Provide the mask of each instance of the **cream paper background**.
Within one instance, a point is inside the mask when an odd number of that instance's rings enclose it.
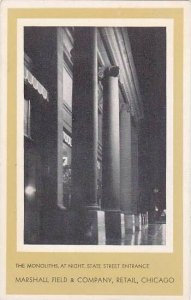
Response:
[[[184,295],[177,298],[187,299],[188,291],[188,280],[189,252],[189,241],[190,237],[189,228],[190,194],[190,126],[190,60],[190,31],[188,22],[190,15],[189,9],[189,5],[184,1],[176,2],[144,2],[144,4],[140,2],[127,2],[129,3],[121,2],[100,2],[96,1],[91,3],[87,2],[72,2],[68,1],[64,2],[60,1],[54,2],[46,2],[46,7],[44,6],[44,2],[36,1],[31,1],[27,4],[23,2],[17,1],[17,3],[9,1],[4,1],[1,10],[1,17],[3,12],[1,31],[1,41],[3,41],[3,48],[1,52],[2,77],[3,81],[1,83],[2,99],[6,99],[7,93],[6,84],[7,86],[7,80],[5,74],[7,74],[7,67],[6,54],[8,50],[8,58],[11,51],[10,49],[6,49],[7,42],[7,38],[6,31],[7,33],[6,22],[6,15],[7,5],[12,7],[15,6],[18,8],[19,6],[28,8],[29,5],[34,7],[40,6],[44,8],[44,14],[47,6],[53,7],[60,6],[78,7],[82,7],[87,8],[87,6],[94,7],[99,6],[97,7],[103,6],[108,8],[115,7],[119,8],[126,7],[135,7],[134,13],[136,16],[136,8],[138,14],[138,10],[142,6],[142,19],[140,16],[138,19],[134,17],[133,23],[137,26],[141,26],[144,17],[144,25],[147,18],[148,12],[147,8],[151,6],[156,8],[159,7],[154,15],[155,15],[154,20],[150,18],[149,22],[166,22],[166,18],[160,18],[161,11],[161,7],[163,7],[163,11],[166,15],[168,19],[174,19],[169,17],[170,10],[178,7],[184,9],[185,13],[184,18],[184,22],[183,55],[184,59],[183,64],[184,77],[182,78],[180,74],[178,74],[177,69],[177,65],[181,66],[181,50],[179,53],[176,50],[176,60],[180,60],[180,62],[174,62],[176,65],[176,73],[174,79],[180,86],[180,87],[175,86],[175,98],[173,99],[180,101],[180,103],[176,103],[174,110],[175,113],[169,109],[173,95],[172,89],[167,89],[168,93],[167,98],[167,137],[169,133],[171,143],[168,142],[167,151],[167,166],[169,167],[168,171],[172,172],[172,160],[170,164],[168,155],[175,153],[174,161],[175,163],[175,167],[177,167],[177,163],[175,161],[178,157],[178,162],[179,169],[173,172],[169,178],[171,177],[171,181],[166,185],[170,187],[170,198],[172,199],[172,177],[176,184],[175,188],[179,195],[181,195],[182,187],[183,187],[184,191],[183,197],[179,199],[174,196],[175,206],[175,210],[173,215],[172,214],[167,218],[172,222],[167,225],[168,230],[167,233],[167,241],[171,243],[167,245],[169,248],[164,247],[166,252],[170,250],[171,254],[164,253],[162,256],[158,254],[156,253],[151,255],[144,253],[144,255],[136,255],[136,252],[144,252],[139,246],[128,250],[132,253],[126,254],[131,258],[132,262],[138,258],[143,260],[147,259],[152,262],[152,259],[157,258],[160,262],[160,264],[164,264],[163,268],[168,266],[165,264],[169,262],[169,269],[174,266],[171,266],[172,262],[177,263],[177,268],[183,268],[184,277],[178,279],[184,284]],[[32,246],[32,249],[28,249],[23,245],[21,237],[21,231],[23,226],[22,222],[18,222],[18,220],[22,220],[22,215],[23,211],[22,206],[22,182],[23,178],[22,169],[22,157],[21,153],[22,149],[22,123],[18,124],[17,132],[17,140],[18,144],[16,144],[16,138],[16,134],[12,136],[8,135],[13,132],[10,129],[13,123],[10,123],[10,117],[12,122],[14,122],[16,114],[15,105],[12,103],[8,102],[8,126],[6,129],[6,103],[1,101],[1,139],[2,137],[1,151],[3,159],[1,161],[1,180],[2,186],[1,191],[3,201],[1,204],[1,225],[2,230],[1,239],[1,254],[1,266],[4,275],[1,281],[1,290],[4,295],[2,299],[6,298],[15,299],[17,298],[22,299],[26,299],[26,296],[20,296],[15,298],[15,296],[10,296],[6,297],[5,284],[5,273],[7,270],[7,274],[8,292],[13,294],[22,293],[31,293],[31,288],[23,288],[21,292],[21,290],[17,291],[12,283],[12,276],[15,272],[13,268],[14,262],[17,260],[33,259],[35,262],[40,254],[35,255],[35,252],[40,250]],[[90,253],[94,252],[94,247],[83,249],[81,247],[77,249],[72,249],[67,247],[66,245],[64,249],[57,249],[58,246],[54,246],[54,249],[47,248],[42,250],[43,252],[50,251],[50,250],[55,252],[60,251],[57,253],[53,253],[50,255],[44,253],[44,258],[52,259],[56,259],[61,260],[64,254],[63,251],[68,253],[68,257],[72,259],[72,251],[78,251],[78,254],[84,251],[88,252],[85,259],[91,259],[92,255],[94,255]],[[171,47],[173,39],[172,34],[173,28],[176,32],[178,30],[177,25],[174,29],[171,22],[168,21],[166,24],[168,29],[167,58],[167,81],[172,87],[172,81],[173,63],[173,56],[169,56],[169,51],[173,51]],[[23,82],[23,76],[20,76],[22,71],[23,61],[22,58],[22,51],[19,50],[17,53],[17,61],[11,60],[14,64],[12,66],[15,73],[18,62],[22,62],[22,63],[18,64],[22,67],[17,69],[18,86],[17,92],[17,96],[21,97]],[[127,252],[125,248],[130,246],[124,246],[117,249],[108,249],[109,254],[102,255],[101,253],[105,252],[104,248],[99,248],[98,253],[101,258],[104,261],[109,257],[115,256],[115,252]],[[10,181],[13,183],[12,200],[9,196],[6,202],[6,168],[8,171],[8,180],[7,182],[10,189]],[[20,41],[17,45],[18,47],[22,47],[22,39],[20,39],[20,34],[19,30],[23,30],[22,29],[24,22],[32,22],[27,18],[21,22],[18,17],[18,30],[17,41]],[[156,298],[161,299],[164,292],[160,289],[156,291],[156,289],[150,288],[146,291],[140,287],[140,289],[145,295],[149,295],[159,293],[162,295]],[[17,189],[18,194],[17,209],[17,214],[13,208],[16,197],[16,192],[14,195],[14,180],[13,175],[17,175],[17,187],[21,187]],[[135,292],[131,291],[131,296],[113,296],[115,292],[115,288],[114,291],[107,299],[117,299],[125,297],[125,299],[137,299],[136,297],[132,297],[138,292],[134,291]],[[131,17],[128,17],[127,21],[120,19],[115,19],[111,26],[122,26],[118,24],[121,22],[126,22],[124,26],[128,26],[131,22]],[[61,296],[61,297],[57,296],[42,296],[42,300],[43,299],[50,299],[61,298],[70,299],[74,297],[81,298],[78,296]],[[17,173],[13,170],[14,162],[14,150],[16,154],[16,145],[19,147],[17,153]],[[180,285],[175,288],[174,296],[167,299],[176,299],[177,297],[175,295],[181,294],[181,290]],[[15,229],[9,220],[16,220],[17,215],[17,237],[14,236]],[[12,89],[9,91],[8,96],[12,98],[16,96],[14,95],[15,89],[13,85],[15,83],[11,80]],[[172,200],[170,201],[168,203],[169,192],[167,188],[167,204],[170,206],[167,208],[168,214],[172,209]],[[154,252],[156,251],[161,253],[164,250],[158,249],[152,247],[152,249],[146,249],[146,252]],[[181,232],[177,231],[178,225],[184,229],[182,238],[176,234]],[[185,204],[184,205],[184,218],[182,219],[177,217],[181,216],[181,203]],[[7,160],[6,159],[7,152],[6,151],[6,140],[8,137],[8,165],[6,165]],[[38,294],[39,291],[42,295],[42,290],[38,288],[33,288],[32,293]],[[172,238],[174,237],[175,243],[175,249],[172,248],[172,240],[168,239],[171,233]],[[82,299],[93,299],[99,296],[82,296]],[[184,176],[182,179],[181,169],[182,171],[182,162],[181,158],[183,158],[184,166]],[[181,263],[181,249],[183,245],[184,256],[183,254],[183,266]],[[172,133],[173,128],[175,132],[176,141],[172,142]],[[183,84],[183,107],[182,102],[180,97],[181,95],[181,85]],[[138,299],[151,299],[150,296],[146,296],[140,295]],[[83,290],[82,290],[77,287],[75,294],[82,294]],[[174,225],[175,231],[173,237],[172,230],[172,226],[171,225],[174,217]],[[181,47],[181,40],[175,39],[175,47],[178,47],[177,43],[180,42],[180,49]],[[17,113],[22,114],[22,109],[20,106],[16,106],[18,110]],[[51,21],[46,19],[47,24],[50,25],[50,23],[55,21],[51,17]],[[7,212],[8,223],[6,227],[6,205],[8,209]],[[78,19],[79,24],[87,22],[88,21],[83,19],[83,21]],[[182,133],[181,121],[184,121],[183,127],[184,129],[184,133]],[[94,294],[94,290],[88,291],[87,289],[86,293]],[[6,245],[6,230],[7,229],[8,242]],[[13,156],[10,160],[10,149],[13,153]],[[36,21],[40,19],[35,17],[35,24],[39,24]],[[178,246],[177,242],[178,240],[182,243],[183,240],[184,242]],[[54,293],[56,294],[63,293],[63,291],[58,291]],[[10,240],[13,246],[13,249],[10,249]],[[107,287],[104,292],[106,296],[108,292]],[[94,25],[98,20],[91,20]],[[178,274],[180,270],[176,270],[176,265],[174,269]],[[66,20],[67,25],[62,25],[67,27],[69,19]],[[8,38],[9,40],[13,38],[8,34]],[[11,150],[10,148],[11,144],[15,146]],[[174,120],[174,127],[172,127],[172,120]],[[10,195],[12,191],[8,190],[8,195]],[[70,287],[69,294],[73,293]],[[176,259],[170,259],[170,255]],[[50,290],[48,293],[53,293],[55,292]],[[183,140],[183,152],[182,149],[182,138]],[[167,290],[165,295],[170,294]],[[21,136],[20,134],[18,129],[21,129]],[[35,295],[29,298],[34,299]],[[20,16],[22,16],[22,11],[20,11]],[[108,22],[103,19],[102,22]],[[18,255],[18,251],[22,251]],[[163,256],[164,260],[160,260]],[[58,18],[56,22],[60,21]],[[181,183],[183,178],[183,185]],[[5,263],[7,258],[7,265]],[[75,19],[75,25],[77,20]],[[43,19],[44,25],[45,27],[45,23]],[[8,77],[10,74],[8,71]],[[13,78],[12,76],[7,78]],[[39,300],[41,297],[38,296]],[[179,70],[181,73],[181,68]],[[27,251],[27,253],[22,252]],[[164,270],[160,273],[162,274]],[[177,210],[180,208],[180,211]],[[138,23],[141,25],[137,25]],[[28,252],[30,250],[30,254]],[[113,253],[111,252],[116,251]],[[30,10],[29,13],[30,16]],[[32,16],[32,10],[31,13]],[[89,25],[89,19],[88,22]]]

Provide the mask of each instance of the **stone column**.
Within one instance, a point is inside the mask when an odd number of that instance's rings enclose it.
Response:
[[[135,232],[135,215],[133,214],[132,183],[132,154],[131,131],[131,116],[126,104],[122,103],[120,110],[120,201],[121,209],[125,214],[125,229],[127,233],[131,233]]]
[[[97,29],[92,27],[76,27],[74,37],[74,48],[72,52],[73,58],[73,87],[72,110],[72,189],[71,210],[69,220],[69,225],[72,229],[70,237],[72,242],[87,244],[91,244],[104,243],[104,234],[105,230],[104,223],[104,216],[103,212],[98,211],[97,192],[97,162],[98,140],[98,89],[97,85],[98,79],[97,68],[98,70],[97,53]]]
[[[119,94],[118,81],[119,67],[109,67],[105,72],[103,82],[103,143],[102,170],[103,174],[102,178],[103,194],[103,207],[105,211],[106,229],[106,236],[107,240],[120,239],[121,237],[121,226],[120,203],[120,164],[119,119]]]
[[[136,123],[132,120],[131,133],[132,153],[132,201],[133,205],[132,209],[135,215],[135,226],[136,230],[141,230],[141,216],[139,204],[139,175],[138,170],[139,166],[138,161],[138,128]]]
[[[74,40],[73,59],[74,63],[73,76],[72,123],[72,207],[78,209],[86,207],[91,208],[97,208],[97,158],[98,136],[98,102],[97,95],[98,91],[97,84],[98,79],[97,76],[97,35],[96,28],[76,27],[75,30]]]

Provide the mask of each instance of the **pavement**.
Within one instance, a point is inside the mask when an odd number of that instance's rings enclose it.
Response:
[[[140,231],[135,231],[137,232],[133,233],[126,234],[124,238],[119,241],[112,241],[112,243],[108,242],[107,243],[107,244],[124,245],[165,245],[166,243],[166,224],[162,223],[156,223],[154,224],[150,224],[146,226],[144,225]]]

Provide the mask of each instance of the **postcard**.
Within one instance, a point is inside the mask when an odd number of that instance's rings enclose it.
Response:
[[[189,299],[190,265],[190,172],[191,168],[190,151],[190,111],[190,70],[191,66],[190,27],[190,1],[27,1],[5,1],[1,3],[1,181],[1,262],[0,299],[181,299]]]

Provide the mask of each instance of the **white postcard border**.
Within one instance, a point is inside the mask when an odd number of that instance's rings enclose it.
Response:
[[[173,61],[174,57],[173,48],[173,20],[165,19],[129,19],[110,19],[108,25],[108,20],[104,19],[38,19],[21,19],[17,21],[17,88],[17,160],[17,243],[17,250],[26,252],[30,251],[37,252],[58,252],[62,251],[67,252],[137,252],[145,253],[150,252],[173,252]],[[24,110],[23,106],[24,92],[24,82],[23,78],[24,70],[24,50],[23,31],[25,26],[74,26],[91,26],[128,27],[166,27],[167,43],[167,55],[166,59],[167,63],[167,68],[166,72],[167,76],[166,80],[167,92],[166,98],[167,108],[167,113],[166,130],[167,134],[166,139],[167,143],[166,160],[166,202],[167,208],[166,241],[166,245],[134,245],[116,246],[104,245],[48,245],[25,245],[23,240],[24,224],[24,143],[23,138],[24,134],[23,123],[24,118],[23,114]]]

